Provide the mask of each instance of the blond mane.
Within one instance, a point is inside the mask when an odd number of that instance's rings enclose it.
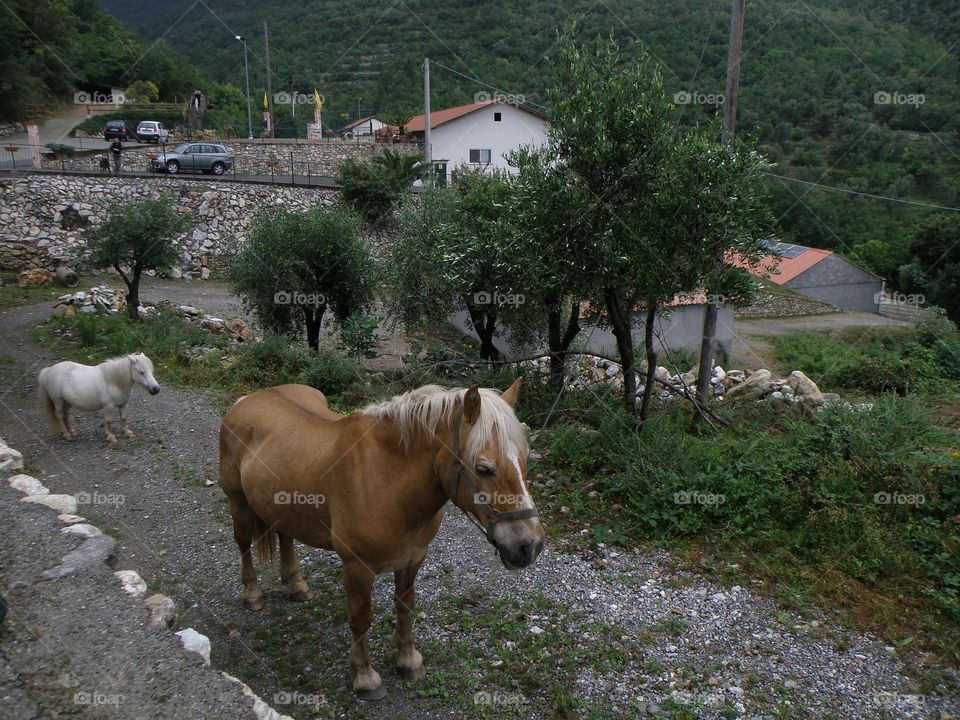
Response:
[[[428,438],[433,437],[438,427],[461,405],[465,388],[445,388],[435,385],[427,385],[384,401],[370,405],[360,410],[362,414],[379,418],[390,418],[398,425],[404,446],[408,447],[419,432]],[[495,389],[481,388],[480,416],[466,439],[464,450],[465,461],[473,464],[485,448],[495,439],[504,455],[519,458],[525,457],[529,447],[524,427],[515,416],[513,409]]]

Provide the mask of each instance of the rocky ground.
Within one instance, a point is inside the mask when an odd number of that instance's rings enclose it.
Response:
[[[240,677],[277,709],[296,718],[333,717],[662,717],[943,718],[960,713],[960,697],[943,689],[920,687],[891,649],[869,635],[847,629],[830,616],[784,612],[750,586],[724,588],[680,569],[670,554],[591,546],[589,532],[549,535],[549,548],[532,569],[516,574],[505,571],[484,540],[458,512],[450,510],[419,577],[419,615],[414,629],[429,670],[426,680],[402,685],[390,670],[391,583],[377,581],[372,653],[390,693],[380,704],[358,704],[350,694],[346,656],[348,638],[336,557],[320,551],[301,550],[305,576],[317,595],[308,604],[292,604],[281,597],[275,572],[265,574],[268,608],[255,615],[240,608],[239,564],[224,499],[215,483],[219,417],[202,396],[167,387],[155,398],[135,390],[128,410],[137,438],[106,446],[94,415],[77,416],[78,441],[63,443],[46,425],[35,398],[35,372],[58,359],[28,340],[28,330],[46,316],[47,306],[0,308],[0,434],[26,457],[28,471],[53,491],[93,499],[78,511],[118,541],[116,568],[137,569],[151,589],[172,597],[178,607],[173,629],[192,627],[211,637],[213,666]],[[108,567],[55,583],[35,581],[77,542],[56,532],[57,520],[42,508],[25,508],[6,487],[0,489],[0,592],[11,600],[11,610],[0,631],[0,692],[13,717],[252,718],[243,700],[223,699],[218,675],[182,652],[173,636],[144,626],[142,610],[121,592]],[[78,706],[73,694],[86,688],[135,698],[136,704]],[[223,317],[231,307],[208,307]]]

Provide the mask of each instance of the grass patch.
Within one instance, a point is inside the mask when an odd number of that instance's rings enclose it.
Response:
[[[17,285],[18,276],[14,274],[5,273],[0,276],[0,306],[37,303],[38,302],[52,302],[65,294],[88,289],[97,283],[92,281],[97,278],[81,278],[80,284],[74,288],[66,288],[55,282],[42,286],[34,285],[23,287]]]

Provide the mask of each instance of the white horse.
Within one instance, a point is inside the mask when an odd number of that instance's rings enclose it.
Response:
[[[115,409],[119,414],[123,432],[129,437],[133,436],[126,423],[125,409],[134,382],[143,386],[154,396],[161,390],[153,374],[153,364],[147,356],[141,353],[110,359],[96,366],[89,366],[67,361],[42,369],[39,374],[38,391],[48,419],[53,427],[67,440],[77,437],[70,425],[69,412],[73,407],[85,411],[103,410],[106,439],[110,442],[117,442],[111,426]]]

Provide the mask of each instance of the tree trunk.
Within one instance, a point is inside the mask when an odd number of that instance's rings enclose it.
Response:
[[[319,351],[319,335],[322,319],[325,312],[326,305],[321,305],[313,310],[308,304],[303,307],[308,346],[315,352]]]
[[[551,382],[558,388],[562,386],[568,349],[580,331],[579,318],[580,309],[578,300],[572,300],[566,331],[561,334],[562,314],[558,307],[548,313],[548,347],[550,355],[550,364]]]
[[[124,280],[128,290],[127,295],[127,312],[130,319],[135,320],[139,320],[138,308],[140,304],[139,297],[139,288],[141,279],[142,269],[138,266],[133,267],[129,280],[122,272],[121,275]]]
[[[607,290],[605,294],[605,302],[614,335],[617,343],[619,356],[623,375],[623,401],[625,406],[630,412],[634,412],[636,408],[636,389],[634,361],[634,346],[631,329],[631,323],[630,308],[624,308],[623,299],[612,290]]]
[[[500,353],[493,342],[493,338],[496,326],[497,315],[496,311],[480,311],[476,310],[468,304],[467,306],[472,325],[480,341],[480,355],[483,360],[498,360],[501,358]]]
[[[655,382],[657,363],[657,355],[654,345],[654,324],[656,316],[657,306],[655,302],[648,302],[645,324],[645,343],[647,368],[645,380],[645,385],[640,412],[640,425],[641,431],[647,418]]]
[[[703,330],[696,386],[696,398],[701,407],[706,407],[709,403],[710,380],[713,368],[713,359],[716,343],[716,333],[719,309],[717,303],[707,303],[705,311]]]

